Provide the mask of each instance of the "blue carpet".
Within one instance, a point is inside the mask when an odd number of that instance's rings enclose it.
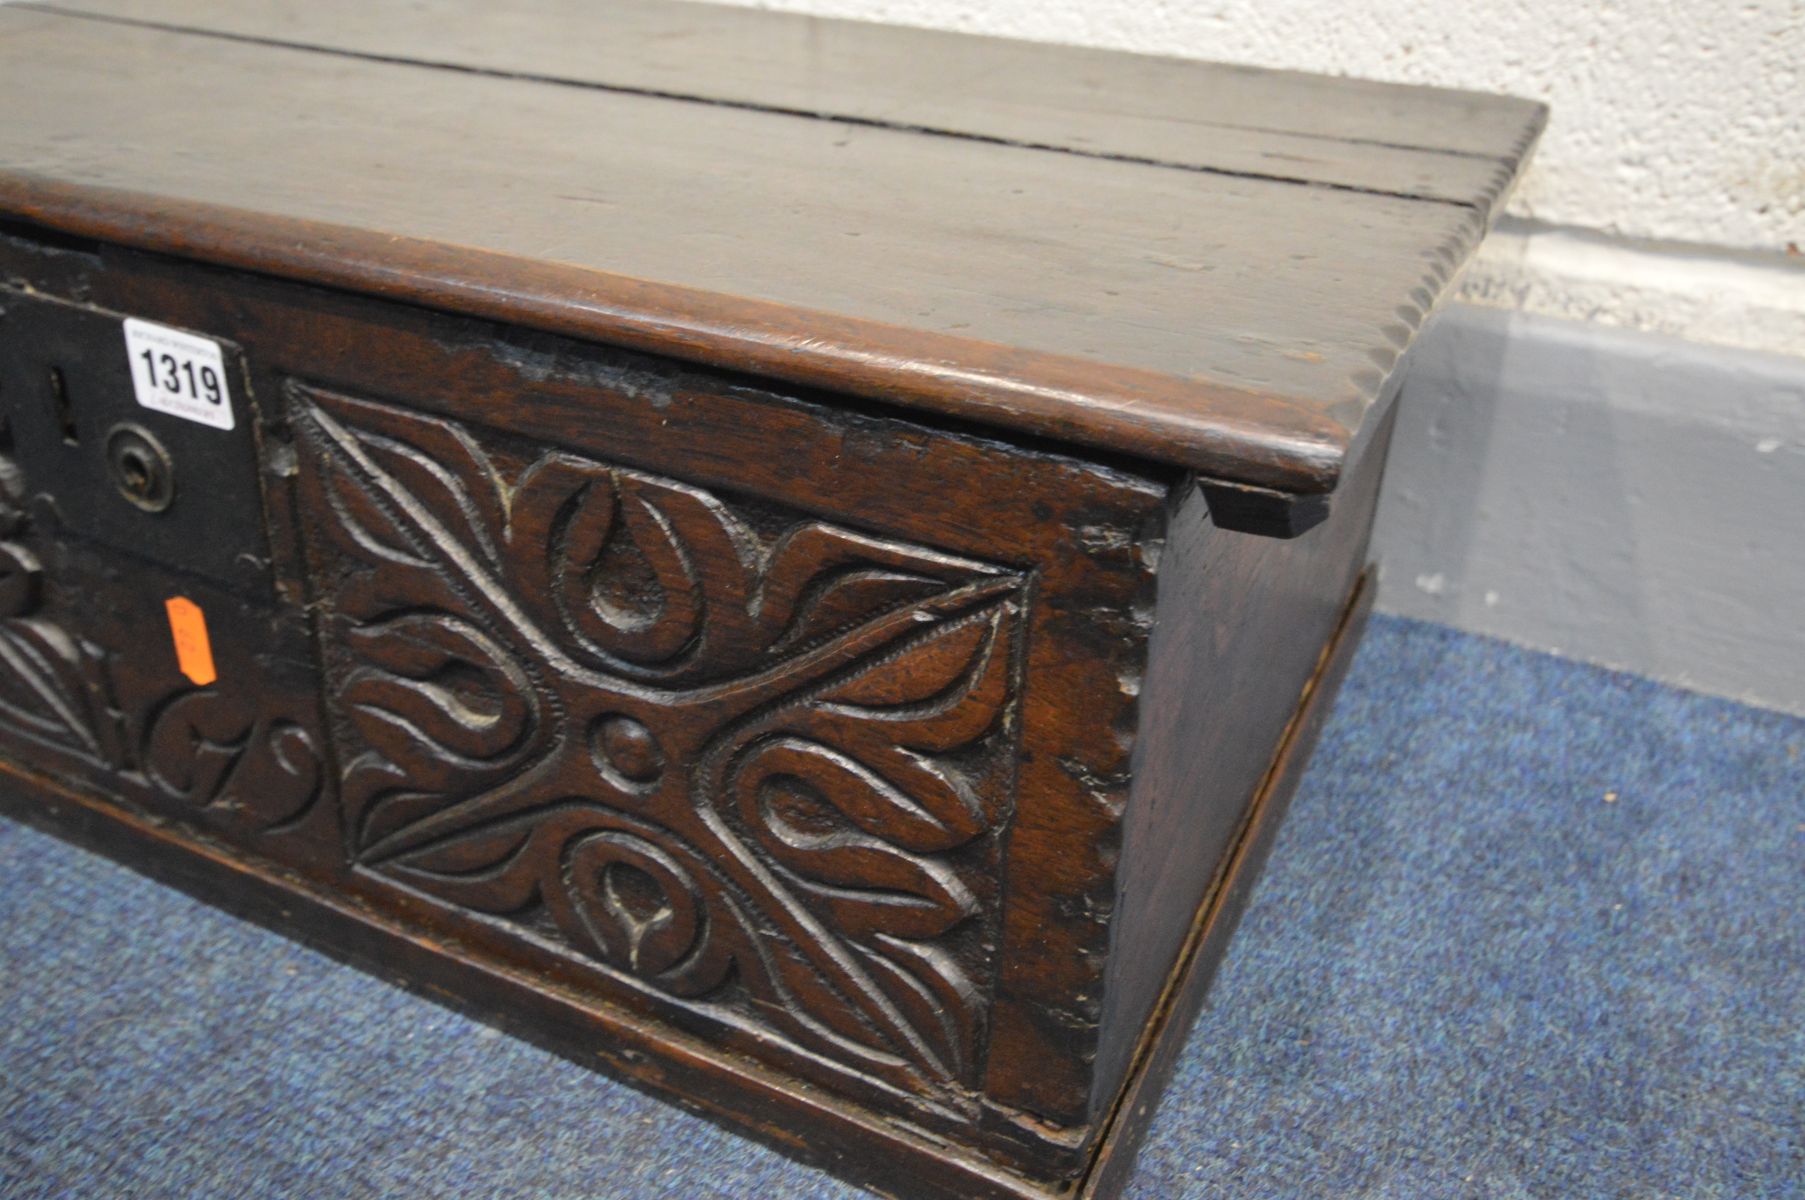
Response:
[[[1375,621],[1144,1152],[1130,1197],[1805,1197],[1805,723],[1417,623],[1381,618]],[[9,1198],[720,1197],[851,1198],[862,1194],[650,1099],[16,825],[0,821],[0,1194]]]

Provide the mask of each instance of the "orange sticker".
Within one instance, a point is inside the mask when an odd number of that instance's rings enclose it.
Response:
[[[217,676],[204,615],[200,607],[185,597],[178,596],[166,600],[166,606],[179,668],[186,677],[197,686],[205,686],[214,682]]]

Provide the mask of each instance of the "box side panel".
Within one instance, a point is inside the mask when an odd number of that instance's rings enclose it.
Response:
[[[1360,468],[1336,495],[1329,520],[1294,540],[1284,541],[1221,530],[1212,523],[1199,488],[1175,495],[1176,512],[1159,576],[1158,599],[1116,898],[1102,1039],[1097,1063],[1095,1103],[1105,1104],[1114,1096],[1200,902],[1204,900],[1362,571],[1393,416],[1387,416]]]

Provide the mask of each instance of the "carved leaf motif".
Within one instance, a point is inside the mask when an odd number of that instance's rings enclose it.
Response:
[[[543,908],[572,949],[671,996],[730,1006],[803,1047],[919,1090],[966,1078],[974,1067],[983,1009],[971,976],[984,940],[959,931],[995,917],[967,875],[992,852],[999,811],[979,798],[1007,788],[1008,724],[1023,580],[999,568],[807,520],[751,520],[705,489],[557,451],[528,458],[449,422],[291,385],[311,510],[331,518],[311,536],[333,582],[324,633],[348,766],[341,804],[352,851],[365,866],[458,905],[504,916]]]
[[[338,677],[338,705],[364,749],[347,763],[340,802],[348,844],[358,858],[382,853],[388,840],[458,799],[491,786],[535,752],[534,739],[540,734],[539,691],[525,673],[519,654],[486,630],[498,624],[485,619],[502,596],[494,574],[505,535],[506,496],[488,455],[466,434],[447,423],[411,418],[394,423],[381,408],[355,406],[371,420],[360,426],[345,425],[321,407],[309,406],[299,427],[315,468],[302,477],[314,510],[332,513],[325,532],[361,569],[341,574],[330,607],[345,618],[343,635],[355,666]]]
[[[101,655],[54,623],[38,618],[21,618],[0,622],[0,720],[34,737],[65,747],[101,763],[120,763],[119,740],[112,716],[105,708]]]
[[[915,1014],[911,1024],[954,1071],[970,1060],[974,996],[965,974],[945,955],[922,952],[914,944],[940,937],[976,913],[977,901],[954,867],[941,856],[981,836],[987,823],[968,779],[922,752],[955,750],[978,739],[1000,720],[1011,668],[1007,599],[908,640],[902,649],[853,672],[800,704],[780,710],[740,733],[741,751],[727,775],[739,820],[758,846],[847,938],[859,946],[876,982],[890,1000]],[[951,1026],[921,1019],[930,1012],[954,1015]]]
[[[484,451],[462,430],[445,422],[409,430],[410,442],[366,432],[358,437],[372,464],[393,478],[413,504],[430,513],[456,544],[486,564],[499,561],[498,549],[505,520],[505,506],[496,469]]]
[[[356,844],[366,850],[438,807],[442,797],[500,779],[528,749],[528,740],[538,723],[538,705],[532,684],[514,658],[477,627],[452,614],[409,611],[361,625],[348,634],[363,663],[346,676],[339,693],[344,712],[382,765],[360,765],[346,781],[343,801],[346,820],[356,832]]]
[[[899,604],[923,599],[946,590],[949,579],[935,570],[944,564],[849,531],[811,522],[785,535],[771,553],[756,603],[756,614],[765,639],[776,648],[809,643]]]

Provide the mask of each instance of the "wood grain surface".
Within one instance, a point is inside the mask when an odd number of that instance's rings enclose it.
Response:
[[[220,839],[448,939],[629,1010],[1036,1175],[1073,1175],[1084,1163],[1119,839],[1169,480],[913,423],[662,359],[108,247],[46,244],[0,232],[0,486],[0,552],[18,583],[0,602],[0,752]],[[245,364],[242,418],[257,438],[175,456],[177,503],[168,514],[139,513],[98,483],[124,521],[103,546],[63,499],[93,486],[59,461],[17,453],[44,440],[48,368],[115,356],[125,313],[181,329],[231,332]],[[196,577],[185,553],[141,534],[209,499],[203,481],[238,454],[257,466],[268,546],[262,595],[239,597]],[[219,679],[196,687],[172,655],[163,608],[177,594],[206,612]],[[106,390],[104,378],[65,371],[78,415]],[[72,455],[99,453],[84,428]],[[159,435],[181,419],[144,414]]]
[[[549,0],[519,9],[480,0],[425,0],[403,6],[324,0],[304,6],[235,3],[231,0],[42,0],[45,9],[392,60],[945,133],[1075,153],[1479,205],[1492,203],[1513,172],[1512,148],[1537,106],[1491,95],[1149,56],[671,0]]]
[[[410,30],[378,20],[345,21],[331,49],[284,47],[337,25],[328,9],[297,18],[218,17],[232,38],[19,8],[0,13],[0,40],[13,64],[0,82],[0,209],[45,225],[449,308],[481,310],[481,294],[519,300],[520,319],[627,345],[659,338],[671,350],[895,403],[1294,492],[1330,491],[1402,351],[1484,229],[1540,124],[1540,110],[1515,101],[1360,85],[1313,86],[1295,78],[1120,56],[1092,76],[1086,52],[1023,51],[993,40],[917,55],[907,33],[824,25],[857,49],[808,96],[776,93],[768,66],[739,79],[698,59],[694,75],[724,81],[672,100],[659,79],[614,75],[619,60],[653,72],[656,56],[621,53],[565,83],[519,75],[513,58],[612,42],[678,44],[682,34],[754,15],[631,6],[586,17],[577,30],[470,12],[456,46],[433,20],[415,31],[445,66],[393,62]],[[1237,115],[1364,162],[1401,143],[1452,171],[1416,164],[1447,187],[1356,183],[1311,171],[1255,172],[1216,145]],[[956,95],[946,79],[908,75],[920,62],[957,63],[998,61],[992,95],[979,91],[958,120],[899,94]],[[1117,143],[1079,149],[1118,102],[1137,105]],[[781,18],[766,41],[804,55],[813,24]],[[1229,115],[1183,133],[1192,105]]]
[[[1543,113],[1519,101],[644,0],[601,5],[74,0],[0,11],[0,772],[30,788],[0,801],[325,943],[887,1191],[917,1196],[1102,1197],[1115,1191],[1357,634],[1365,554],[1406,349],[1516,178]],[[228,384],[201,420],[144,401],[127,322],[160,324],[211,350]]]
[[[1343,614],[1344,602],[1367,567],[1367,541],[1380,490],[1384,458],[1396,410],[1381,420],[1375,449],[1345,482],[1329,520],[1295,541],[1279,542],[1226,532],[1215,526],[1202,490],[1185,498],[1169,527],[1159,586],[1160,596],[1142,701],[1144,739],[1124,834],[1102,1045],[1095,1068],[1100,1082],[1119,1079],[1186,930],[1209,868],[1226,852],[1270,763],[1271,734],[1296,709]]]

